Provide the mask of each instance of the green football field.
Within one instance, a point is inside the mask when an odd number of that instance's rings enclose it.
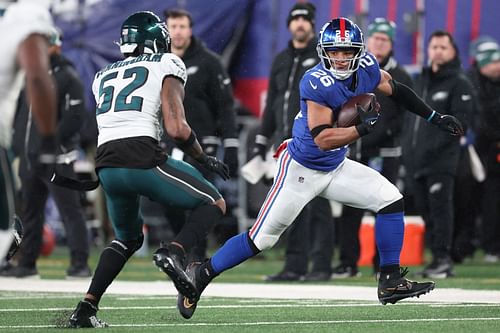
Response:
[[[109,332],[365,332],[442,332],[498,332],[500,325],[500,263],[492,264],[483,263],[481,256],[456,267],[457,277],[437,281],[436,290],[418,299],[405,300],[395,305],[382,306],[375,300],[376,283],[369,267],[362,268],[363,276],[359,278],[337,280],[313,284],[301,282],[288,284],[273,284],[262,281],[264,276],[279,271],[283,265],[281,249],[269,252],[221,275],[215,282],[219,292],[210,294],[210,285],[201,301],[193,318],[187,321],[179,315],[175,307],[176,300],[174,294],[154,294],[156,286],[173,288],[162,273],[158,272],[152,264],[149,256],[145,258],[132,258],[118,278],[118,283],[141,283],[145,285],[154,285],[153,294],[146,290],[127,290],[119,294],[105,294],[100,305],[99,317],[110,324]],[[81,283],[70,292],[16,291],[6,285],[14,286],[19,290],[38,283],[34,280],[0,279],[0,332],[62,332],[70,313],[88,286],[88,281]],[[50,257],[40,259],[39,270],[43,281],[63,286],[64,271],[68,264],[66,249],[59,249]],[[335,291],[359,288],[367,295],[365,300],[348,297],[344,299],[329,299]],[[244,283],[236,286],[243,291],[261,286],[270,291],[246,297],[231,295],[235,283]],[[309,297],[300,292],[310,286],[327,289],[324,295],[316,293],[317,297]],[[475,293],[494,296],[483,302],[466,298]],[[273,296],[275,290],[286,290],[285,296]],[[95,268],[98,252],[92,255],[91,267]],[[410,279],[414,272],[418,271],[420,267],[410,267]],[[441,299],[437,296],[441,293],[447,297]]]
[[[383,306],[375,302],[314,300],[310,299],[297,300],[275,299],[242,299],[205,297],[199,304],[199,308],[192,319],[186,320],[180,317],[175,307],[175,298],[171,296],[108,296],[101,302],[100,318],[112,325],[105,331],[112,332],[334,332],[438,332],[497,332],[500,324],[500,304],[469,304],[465,303],[447,304],[402,302],[396,305]],[[61,332],[72,309],[79,296],[73,294],[39,293],[7,293],[3,292],[0,308],[0,332]]]

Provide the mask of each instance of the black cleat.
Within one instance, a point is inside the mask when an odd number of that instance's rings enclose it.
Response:
[[[177,307],[181,315],[186,319],[190,319],[193,315],[196,309],[201,294],[204,290],[208,284],[203,283],[200,277],[201,262],[193,262],[188,265],[186,272],[189,277],[195,286],[197,290],[198,294],[198,298],[191,298],[187,297],[182,294],[178,294],[177,301]]]
[[[429,292],[434,289],[435,285],[434,281],[424,282],[416,282],[408,280],[404,276],[408,273],[408,269],[404,268],[400,272],[396,272],[389,274],[381,274],[378,285],[378,298],[381,304],[385,305],[388,303],[394,304],[403,299],[411,297],[418,297]]]
[[[75,309],[71,315],[69,319],[68,326],[70,328],[104,328],[109,326],[107,323],[101,320],[96,317],[97,307],[86,301],[80,301]]]
[[[191,299],[198,299],[198,293],[194,285],[191,280],[183,269],[182,259],[178,256],[170,253],[167,248],[161,246],[153,255],[153,260],[155,264],[159,269],[170,277],[179,293],[183,295],[187,295]]]

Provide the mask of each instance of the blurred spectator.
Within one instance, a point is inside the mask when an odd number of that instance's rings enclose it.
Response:
[[[381,106],[381,115],[372,133],[356,141],[350,148],[349,157],[371,167],[378,171],[392,183],[396,184],[398,177],[402,149],[400,141],[401,131],[405,111],[390,98],[380,93],[375,93]],[[333,270],[332,278],[345,278],[359,275],[357,264],[360,255],[359,230],[364,211],[348,206],[343,206],[342,217],[337,226],[340,251],[340,265]],[[379,63],[380,68],[388,72],[397,81],[411,87],[412,83],[410,76],[398,63],[394,56],[393,50],[396,27],[395,23],[382,18],[376,18],[368,27],[367,50],[373,54]],[[378,253],[373,260],[374,272],[378,272]]]
[[[12,266],[2,272],[1,275],[21,278],[38,275],[36,264],[40,251],[44,221],[44,210],[49,193],[53,196],[59,211],[66,233],[67,244],[70,250],[70,266],[66,272],[68,278],[84,278],[92,276],[88,266],[89,246],[86,224],[78,192],[51,184],[48,179],[41,176],[36,172],[39,155],[40,134],[36,126],[32,123],[31,107],[25,102],[24,91],[19,99],[18,112],[16,116],[13,149],[20,158],[20,165],[19,174],[22,184],[21,193],[22,199],[21,216],[24,226],[24,238],[19,250],[18,266]],[[56,137],[58,145],[56,172],[67,177],[76,178],[73,168],[73,163],[78,156],[79,140],[78,134],[81,126],[81,118],[85,110],[82,84],[73,66],[61,53],[61,40],[59,32],[55,28],[49,39],[50,65],[57,89],[57,132]]]
[[[500,46],[494,39],[484,38],[475,42],[474,63],[468,73],[477,92],[479,109],[478,114],[478,129],[476,133],[476,145],[480,154],[485,162],[486,172],[486,179],[483,184],[482,211],[482,224],[483,246],[485,253],[485,262],[498,262],[500,258],[500,182]]]
[[[271,70],[266,104],[260,128],[258,132],[253,150],[254,156],[258,154],[264,159],[271,139],[277,144],[292,137],[292,128],[294,119],[300,108],[299,83],[304,73],[319,62],[316,49],[317,41],[314,30],[315,16],[315,8],[312,3],[296,3],[290,11],[287,20],[287,25],[292,38],[289,42],[287,48],[281,52],[274,58]],[[310,281],[329,280],[331,273],[331,263],[334,245],[333,220],[329,202],[326,198],[316,197],[305,207],[287,232],[286,257],[285,265],[282,271],[274,275],[266,276],[267,281],[289,281],[305,279]],[[312,265],[311,273],[308,273],[309,254],[311,255]]]
[[[238,174],[238,149],[239,143],[236,123],[232,88],[230,79],[218,56],[207,48],[199,39],[192,34],[193,21],[190,13],[182,9],[165,10],[166,24],[171,36],[171,51],[182,59],[186,66],[188,77],[185,88],[184,106],[187,120],[196,134],[205,153],[215,157],[222,142],[224,150],[223,157],[224,162],[228,165],[231,177],[235,178]],[[179,232],[186,218],[186,213],[178,208],[167,207],[167,215],[176,235]],[[188,258],[188,262],[194,260],[198,261],[205,258],[207,245],[205,237],[200,245],[194,248]],[[212,173],[206,171],[202,166],[197,169],[212,183],[215,179]],[[224,219],[231,218],[233,206],[229,205]],[[184,155],[184,160],[195,166],[200,166],[194,160]],[[178,152],[170,154],[174,157],[183,155],[179,149],[173,148]],[[168,149],[175,147],[175,143],[169,142]]]
[[[415,203],[426,224],[426,236],[432,252],[433,259],[421,273],[424,277],[445,278],[453,275],[453,265],[450,257],[451,251],[454,217],[453,195],[460,153],[460,137],[450,136],[428,124],[422,123],[422,119],[415,117],[409,117],[409,130],[404,154],[405,166],[412,180],[415,193]],[[473,98],[473,89],[470,82],[462,71],[457,48],[453,38],[447,31],[436,31],[431,34],[427,51],[430,65],[423,68],[422,73],[417,77],[415,91],[437,112],[454,115],[465,125],[474,107]]]

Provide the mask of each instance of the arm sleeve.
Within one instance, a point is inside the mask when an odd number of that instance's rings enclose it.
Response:
[[[59,107],[60,120],[58,122],[58,126],[57,130],[59,142],[63,144],[73,136],[80,130],[85,109],[84,98],[84,91],[82,83],[76,76],[76,74],[65,72],[66,79],[62,81],[58,80],[59,91],[64,92],[64,95],[59,97],[60,102]],[[65,86],[59,86],[63,84]]]
[[[413,90],[404,84],[396,81],[393,79],[390,81],[393,91],[390,97],[409,111],[419,116],[424,118],[429,121],[434,112],[432,108],[427,104],[419,97],[416,94]]]
[[[217,121],[220,133],[224,139],[237,137],[236,118],[234,107],[234,102],[232,88],[230,79],[219,60],[216,57],[216,60],[212,62],[212,70],[209,87],[211,96],[214,104],[214,108],[217,116]]]
[[[380,142],[398,135],[402,132],[403,123],[405,114],[402,112],[407,110],[399,104],[391,103],[390,108],[391,108],[390,113],[388,112],[378,119],[380,123],[376,126],[368,138],[363,138],[363,145],[370,146],[371,143],[374,148]],[[411,88],[413,85],[411,77],[402,69],[394,72],[393,77],[407,86]],[[385,112],[383,101],[387,101],[388,98],[382,94],[378,93],[377,97],[381,103],[383,112]],[[393,111],[392,108],[396,108]],[[389,115],[389,117],[385,117],[385,116]]]

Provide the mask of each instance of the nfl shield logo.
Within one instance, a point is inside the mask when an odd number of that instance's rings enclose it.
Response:
[[[299,177],[298,180],[299,183],[304,183],[304,178],[303,177]]]

